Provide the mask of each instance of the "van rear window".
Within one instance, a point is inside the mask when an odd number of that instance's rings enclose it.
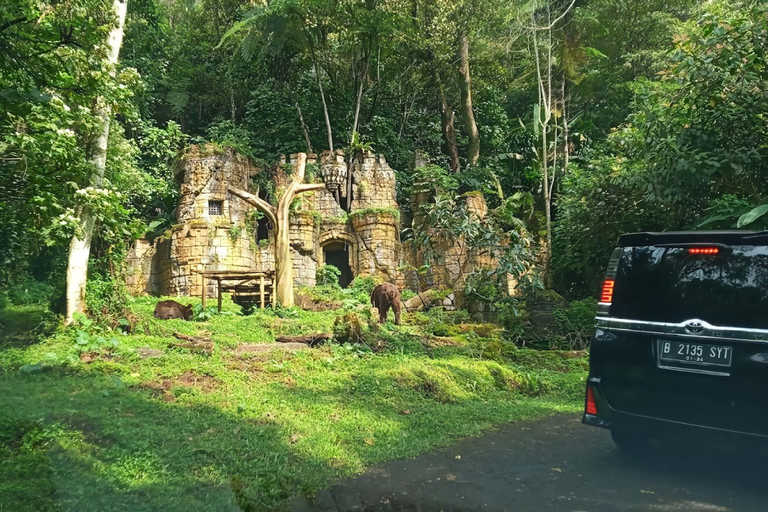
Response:
[[[611,313],[613,317],[638,320],[679,323],[691,319],[700,319],[717,326],[740,327],[768,329],[768,246],[741,245],[728,247],[715,254],[694,254],[686,247],[623,247],[616,278]]]

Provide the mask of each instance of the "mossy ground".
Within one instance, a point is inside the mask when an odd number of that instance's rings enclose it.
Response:
[[[44,318],[33,308],[0,311],[0,325],[14,325],[13,339],[0,342],[0,510],[267,510],[284,508],[299,492],[310,494],[342,476],[358,473],[379,461],[416,455],[505,422],[580,409],[586,365],[584,357],[568,357],[564,354],[513,349],[488,350],[502,341],[478,337],[473,331],[446,338],[427,338],[419,325],[385,325],[370,335],[376,353],[366,347],[330,345],[298,351],[250,352],[236,349],[241,344],[273,343],[275,336],[331,331],[337,312],[263,311],[244,317],[231,302],[225,301],[225,313],[205,321],[157,320],[150,316],[157,298],[140,298],[131,305],[136,317],[131,335],[108,330],[81,335],[82,326],[59,331],[38,342],[18,325],[37,326]],[[215,348],[211,356],[173,347],[174,333],[212,338]],[[76,356],[92,345],[97,347],[82,360]]]

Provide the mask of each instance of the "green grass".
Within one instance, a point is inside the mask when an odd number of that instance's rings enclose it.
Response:
[[[341,477],[358,473],[380,461],[416,455],[506,422],[581,409],[586,359],[566,358],[562,354],[508,349],[504,358],[482,359],[483,344],[500,343],[473,335],[456,335],[447,343],[424,343],[419,325],[387,326],[368,336],[377,353],[355,347],[332,345],[290,353],[280,351],[245,353],[236,350],[238,344],[271,343],[276,335],[331,332],[336,312],[268,311],[240,317],[237,306],[225,300],[225,313],[204,322],[160,321],[150,317],[157,298],[140,298],[132,306],[136,316],[132,335],[101,331],[91,336],[117,339],[117,348],[105,349],[88,364],[78,359],[77,328],[64,329],[37,343],[17,329],[21,341],[5,344],[0,352],[0,476],[0,510],[267,510],[284,508],[298,493],[313,493]],[[174,333],[211,337],[216,347],[211,356],[172,347]],[[26,309],[26,325],[34,327],[40,310]],[[0,324],[7,325],[19,310],[0,312]],[[157,357],[143,358],[153,348]]]

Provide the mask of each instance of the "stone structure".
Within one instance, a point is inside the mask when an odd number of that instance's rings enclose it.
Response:
[[[467,277],[476,270],[498,266],[498,256],[492,248],[470,249],[463,238],[456,240],[445,240],[436,243],[433,256],[427,271],[420,275],[413,271],[404,273],[401,288],[407,287],[416,290],[439,289],[454,289],[454,304],[462,307],[466,306],[464,299],[463,292]],[[481,223],[485,221],[488,213],[488,207],[480,191],[463,194],[461,200],[465,201],[467,214],[474,217]],[[411,244],[406,244],[402,251],[402,257],[412,269],[422,267],[426,263],[424,252]],[[423,220],[419,218],[419,205],[430,200],[428,194],[422,193],[412,196],[412,209],[415,216],[413,224],[417,226],[423,225]]]
[[[245,158],[230,150],[222,151],[210,145],[189,147],[176,170],[180,183],[180,198],[176,216],[179,223],[152,243],[144,239],[137,241],[130,250],[127,285],[134,294],[146,293],[170,295],[202,295],[200,271],[229,270],[274,270],[273,228],[247,204],[227,191],[229,186],[249,191],[252,178],[260,171]],[[317,267],[331,263],[342,270],[342,285],[347,285],[353,277],[375,275],[387,281],[395,281],[399,259],[399,214],[395,197],[395,174],[383,157],[364,151],[347,160],[341,151],[321,153],[319,165],[325,188],[299,196],[292,216],[289,236],[292,253],[294,284],[314,286]],[[308,155],[308,164],[318,164],[316,155]],[[215,284],[210,282],[206,293],[212,297]]]

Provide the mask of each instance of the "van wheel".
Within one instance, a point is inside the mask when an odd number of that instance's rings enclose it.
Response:
[[[640,432],[638,430],[627,427],[617,427],[615,426],[610,429],[612,440],[620,450],[627,452],[636,452],[644,448],[647,444],[647,438]]]

